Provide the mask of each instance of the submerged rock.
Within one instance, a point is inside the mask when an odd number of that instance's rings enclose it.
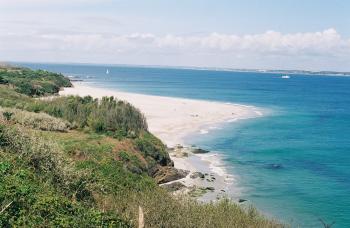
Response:
[[[195,154],[203,154],[211,152],[210,151],[199,148],[192,148],[192,151],[191,152]]]
[[[244,199],[239,199],[238,202],[241,203],[248,201]]]
[[[271,164],[267,165],[267,168],[272,169],[282,169],[283,167],[283,165],[281,164]]]

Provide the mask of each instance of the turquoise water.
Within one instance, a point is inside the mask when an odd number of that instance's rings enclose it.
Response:
[[[33,64],[21,64],[27,66],[61,72],[97,86],[147,94],[210,100],[247,104],[269,109],[272,113],[264,117],[227,124],[223,129],[213,131],[208,134],[187,139],[193,143],[221,154],[227,169],[239,176],[238,183],[243,189],[241,198],[247,199],[266,214],[303,227],[321,227],[320,218],[330,223],[336,221],[334,227],[350,227],[350,77],[311,76],[305,75],[292,75],[290,79],[281,79],[279,74],[248,73],[220,71],[113,66]],[[109,76],[105,74],[107,67],[110,71]]]

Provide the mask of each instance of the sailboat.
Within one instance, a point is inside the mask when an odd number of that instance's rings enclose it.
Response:
[[[109,74],[109,69],[107,69],[106,72],[106,74]]]

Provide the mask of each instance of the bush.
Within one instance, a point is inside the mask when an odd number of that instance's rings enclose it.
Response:
[[[103,97],[100,101],[89,96],[84,97],[72,96],[60,97],[47,102],[43,111],[44,111],[51,115],[68,120],[79,128],[90,127],[94,132],[105,133],[111,132],[118,137],[121,135],[124,136],[133,137],[137,136],[140,132],[147,130],[147,123],[145,118],[141,112],[128,103],[116,100],[114,97]]]
[[[0,84],[7,84],[8,82],[4,77],[0,75]]]

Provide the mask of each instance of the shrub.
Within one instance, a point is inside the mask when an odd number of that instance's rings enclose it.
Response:
[[[60,97],[46,102],[46,106],[43,111],[44,111],[51,115],[65,119],[81,128],[90,127],[94,132],[105,133],[112,132],[117,137],[123,136],[136,137],[141,132],[147,130],[147,123],[145,118],[141,112],[128,103],[116,100],[114,97],[103,97],[101,101],[88,96],[84,97],[72,96]]]
[[[9,82],[5,79],[4,78],[4,77],[0,75],[0,84],[6,84]]]
[[[4,118],[5,118],[5,120],[9,121],[11,118],[13,114],[14,113],[7,111],[5,111],[2,113]]]

